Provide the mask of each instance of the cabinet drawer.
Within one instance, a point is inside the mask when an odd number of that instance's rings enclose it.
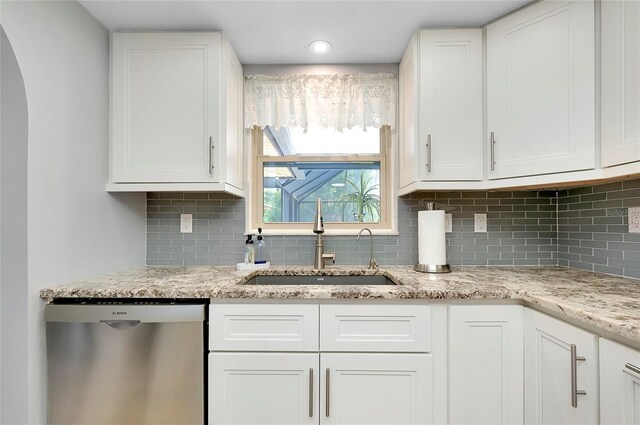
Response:
[[[360,351],[377,352],[429,352],[431,345],[431,311],[429,306],[411,305],[398,306],[392,305],[321,305],[320,310],[321,329],[320,334],[320,351],[349,351],[356,352]]]
[[[259,304],[213,304],[210,307],[209,344],[210,350],[229,351],[318,351],[318,305]]]

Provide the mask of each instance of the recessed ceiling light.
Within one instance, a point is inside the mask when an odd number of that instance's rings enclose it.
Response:
[[[332,183],[331,186],[334,187],[344,187],[345,185],[345,183]]]
[[[329,53],[332,47],[330,43],[326,41],[322,40],[318,40],[313,42],[309,45],[309,50],[313,53],[317,55],[323,55]]]

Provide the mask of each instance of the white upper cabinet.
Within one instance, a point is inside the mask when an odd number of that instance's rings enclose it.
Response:
[[[640,160],[640,1],[618,1],[612,0],[601,2],[601,154],[602,166],[606,167]]]
[[[241,194],[244,179],[243,160],[243,131],[242,126],[243,80],[242,68],[225,36],[219,32],[204,33],[116,33],[112,35],[111,181],[121,187],[133,183],[216,183],[220,186],[210,185],[206,189],[224,189],[226,184],[237,194]]]
[[[544,0],[487,26],[487,129],[489,178],[494,179],[591,169],[595,168],[595,55],[594,2],[589,0],[569,2]]]
[[[454,29],[450,30],[422,30],[414,35],[400,65],[399,76],[399,128],[400,151],[399,184],[401,188],[417,181],[458,181],[483,179],[482,85],[482,54],[483,50],[482,29]]]
[[[419,139],[417,118],[419,117],[417,109],[418,89],[418,32],[412,38],[399,67],[399,126],[398,130],[399,144],[399,158],[398,177],[399,187],[403,188],[419,180],[418,161],[417,153],[419,149],[417,144]]]

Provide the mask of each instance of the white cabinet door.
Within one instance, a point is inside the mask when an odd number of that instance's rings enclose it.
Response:
[[[243,112],[244,80],[243,69],[229,42],[225,36],[224,51],[224,88],[225,92],[223,109],[224,115],[224,130],[222,135],[225,151],[212,159],[224,169],[224,177],[222,181],[243,190],[245,177],[244,168],[244,133]]]
[[[482,29],[453,29],[449,30],[422,30],[414,34],[401,62],[399,70],[399,188],[418,181],[454,181],[483,180],[482,74]]]
[[[422,180],[483,180],[483,110],[482,62],[483,44],[481,29],[453,29],[451,30],[423,30],[419,32],[419,98],[420,136],[418,142],[420,149],[419,161]]]
[[[594,1],[548,1],[542,1],[487,26],[487,98],[488,166],[490,179],[533,175],[590,169],[595,168],[595,98]]]
[[[111,169],[113,182],[202,182],[219,181],[218,169],[212,166],[212,145],[219,131],[220,66],[221,33],[113,33],[112,38],[112,116]]]
[[[522,424],[524,419],[523,400],[523,306],[450,306],[449,311],[449,408],[451,424]]]
[[[321,353],[321,423],[340,425],[377,425],[430,424],[432,415],[431,373],[431,356],[426,354],[374,354],[370,353],[348,354],[331,354]]]
[[[640,351],[634,350],[630,348],[600,337],[600,423],[604,425],[640,425]]]
[[[418,42],[419,32],[412,37],[403,57],[399,67],[399,127],[398,132],[399,150],[398,182],[400,189],[419,180],[418,163],[418,142],[419,138],[418,129],[418,90],[419,86],[418,79]]]
[[[318,372],[319,354],[291,353],[268,354],[264,353],[211,353],[209,357],[209,405],[208,413],[210,425],[258,425],[319,424],[318,400],[319,376]]]
[[[525,424],[598,424],[598,360],[597,337],[593,334],[541,313],[525,308],[525,375]],[[575,392],[583,391],[587,393],[575,396]],[[571,355],[574,346],[577,359]],[[575,397],[576,404],[571,401]]]
[[[601,2],[601,158],[603,167],[621,164],[640,160],[640,1],[630,1],[610,0]]]

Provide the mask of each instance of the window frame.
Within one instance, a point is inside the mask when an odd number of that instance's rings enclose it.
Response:
[[[249,180],[249,195],[246,199],[246,225],[247,233],[256,233],[258,227],[263,229],[262,234],[281,235],[312,235],[313,222],[279,223],[264,223],[263,218],[263,204],[264,200],[263,187],[263,171],[265,162],[380,162],[380,177],[381,221],[377,223],[355,222],[340,223],[332,222],[325,222],[325,235],[355,235],[364,227],[369,228],[375,234],[398,234],[397,227],[397,208],[393,160],[393,147],[392,132],[389,126],[380,127],[380,154],[324,155],[306,155],[268,156],[262,155],[263,132],[262,128],[255,126],[247,135],[250,147],[248,160],[250,173]]]

